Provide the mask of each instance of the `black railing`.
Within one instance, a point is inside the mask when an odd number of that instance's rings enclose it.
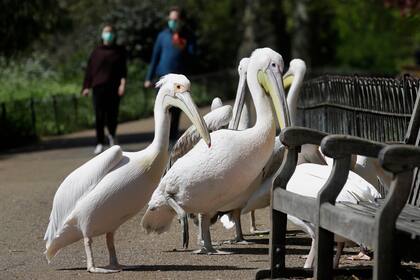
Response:
[[[403,141],[414,105],[420,83],[420,80],[407,75],[400,79],[371,77],[347,76],[325,75],[305,82],[299,100],[299,124],[331,133],[344,133],[382,142],[393,141]]]
[[[19,145],[33,140],[40,136],[49,135],[57,135],[67,133],[85,128],[93,127],[94,121],[94,117],[91,97],[84,97],[79,94],[67,95],[58,95],[47,96],[43,98],[31,98],[0,103],[0,149]],[[213,97],[218,96],[224,99],[234,97],[237,79],[235,71],[229,70],[225,71],[190,77],[192,85],[192,95],[196,102],[201,105],[208,104]],[[119,118],[120,122],[138,119],[139,118],[149,116],[153,113],[153,105],[155,94],[155,89],[146,90],[137,83],[128,85],[126,96],[121,99]]]

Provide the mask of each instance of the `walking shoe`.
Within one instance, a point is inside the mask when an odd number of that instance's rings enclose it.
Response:
[[[94,153],[95,155],[100,154],[103,150],[103,145],[101,144],[97,144],[95,148]]]

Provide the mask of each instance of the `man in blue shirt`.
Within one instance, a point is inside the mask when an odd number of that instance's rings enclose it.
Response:
[[[154,79],[170,73],[182,74],[186,74],[188,64],[191,56],[195,54],[195,40],[193,34],[188,30],[184,24],[184,16],[181,10],[177,7],[174,7],[169,10],[168,23],[168,27],[163,30],[158,34],[154,47],[151,62],[149,66],[144,84],[144,87],[149,88],[152,86],[152,80]],[[171,108],[171,118],[170,141],[173,142],[177,139],[180,111],[178,108]]]

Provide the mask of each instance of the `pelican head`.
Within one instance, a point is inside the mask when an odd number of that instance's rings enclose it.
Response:
[[[162,95],[163,105],[162,103],[164,109],[167,110],[171,107],[177,107],[181,109],[187,116],[195,126],[197,130],[200,134],[203,139],[207,144],[210,148],[211,142],[210,135],[208,131],[207,127],[203,119],[199,113],[197,108],[191,97],[190,92],[191,85],[189,80],[183,75],[175,74],[169,74],[164,76],[156,83],[156,87],[159,88],[158,95]]]
[[[290,63],[289,69],[283,76],[283,80],[284,86],[286,90],[289,88],[287,96],[287,102],[289,106],[289,111],[291,119],[291,124],[295,126],[297,119],[297,109],[298,99],[300,91],[306,71],[306,65],[304,61],[300,59],[293,59]]]
[[[211,111],[213,111],[217,109],[218,108],[223,107],[223,103],[221,99],[219,97],[215,97],[212,101],[211,106]]]
[[[281,55],[269,48],[260,48],[262,49],[257,49],[253,52],[249,63],[247,76],[256,74],[251,72],[251,64],[253,71],[256,71],[258,81],[261,86],[270,97],[273,103],[277,118],[281,129],[290,126],[290,120],[286,98],[283,85],[282,74],[284,67],[284,63]]]
[[[306,63],[301,59],[293,59],[290,63],[288,71],[283,75],[283,81],[285,89],[289,88],[295,80],[302,80],[306,72]]]
[[[228,127],[231,129],[237,130],[239,125],[240,118],[244,104],[245,100],[245,87],[246,75],[249,61],[249,57],[245,57],[240,60],[238,67],[239,80],[233,109],[233,117],[230,122]]]

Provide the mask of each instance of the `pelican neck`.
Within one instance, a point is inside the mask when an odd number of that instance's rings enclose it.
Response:
[[[290,87],[288,96],[287,97],[287,103],[289,110],[290,118],[292,127],[294,124],[295,126],[297,115],[297,104],[301,86],[302,84],[302,77],[300,74],[296,74],[295,76],[294,74],[294,79]]]
[[[254,105],[256,114],[256,121],[254,127],[257,128],[270,128],[275,131],[275,124],[272,111],[270,100],[266,93],[259,84],[257,77],[257,73],[251,73],[257,71],[252,71],[252,69],[248,69],[247,79],[248,85]]]
[[[159,150],[167,150],[169,146],[169,142],[170,120],[170,114],[167,108],[163,108],[163,99],[158,94],[155,101],[154,110],[154,127],[155,125],[154,134],[154,138],[152,142],[151,146],[156,148]]]

